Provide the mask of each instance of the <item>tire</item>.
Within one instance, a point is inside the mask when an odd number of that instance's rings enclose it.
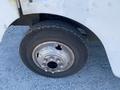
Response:
[[[26,35],[23,39],[20,46],[20,55],[22,59],[22,60],[27,67],[34,72],[41,75],[48,77],[58,78],[59,77],[64,77],[77,73],[85,64],[86,63],[88,54],[86,46],[83,39],[82,38],[80,32],[75,28],[70,25],[70,24],[59,21],[55,21],[50,20],[52,21],[44,21],[39,23],[39,24],[32,26]],[[74,61],[70,67],[66,70],[65,70],[66,68],[63,69],[66,71],[57,72],[57,69],[56,72],[50,73],[52,72],[52,69],[50,69],[51,71],[46,71],[43,69],[38,66],[33,59],[33,52],[38,45],[44,43],[44,42],[48,42],[51,41],[59,42],[65,45],[71,49],[74,55],[74,60],[72,59]],[[54,64],[56,63],[52,64],[52,67],[56,65]],[[71,59],[65,59],[66,61]],[[68,55],[66,52],[66,56]],[[72,62],[71,60],[70,62]]]

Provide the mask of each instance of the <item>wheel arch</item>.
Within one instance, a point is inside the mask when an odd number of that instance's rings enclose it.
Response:
[[[103,43],[104,39],[103,37],[102,39],[100,33],[95,32],[97,31],[92,30],[92,28],[88,25],[77,20],[71,19],[70,17],[66,17],[61,15],[51,14],[45,13],[42,13],[38,14],[32,14],[24,15],[21,17],[17,19],[12,23],[11,22],[10,26],[13,25],[29,25],[30,26],[41,21],[46,20],[58,20],[66,22],[79,28],[79,26],[82,30],[83,28],[83,33],[85,29],[85,32],[90,33],[90,35],[91,35],[99,40],[99,41],[103,47],[105,51],[105,53],[108,57],[109,60],[109,56],[108,53],[109,55],[108,51],[109,52],[108,48],[105,47],[107,47],[105,43],[104,42]],[[114,65],[113,67],[111,62],[110,65],[111,63],[111,67],[112,69],[114,74],[118,77],[120,76],[118,75],[120,73],[117,72],[116,71],[118,70],[115,70]],[[117,75],[116,73],[117,73],[118,73]]]
[[[36,14],[38,13],[34,14],[30,14],[24,15],[19,18],[18,18],[8,26],[15,25],[26,26],[26,25],[30,26],[38,23],[45,20],[56,20],[69,23],[70,24],[77,28],[80,28],[84,31],[80,31],[84,34],[86,34],[86,32],[91,34],[92,36],[97,38],[101,43],[103,46],[102,42],[99,37],[95,34],[93,30],[92,30],[88,27],[82,23],[76,20],[69,18],[71,17],[67,17],[60,15],[53,14],[45,13]]]

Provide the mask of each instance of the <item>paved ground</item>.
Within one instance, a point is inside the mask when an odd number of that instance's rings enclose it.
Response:
[[[109,65],[109,63],[103,49],[98,42],[94,41],[91,42],[93,43],[89,43],[89,52],[90,52],[88,61],[86,65],[81,71],[74,75],[66,78],[56,79],[48,78],[41,76],[37,75],[29,70],[29,69],[25,67],[21,61],[18,50],[19,46],[21,40],[25,34],[26,30],[27,31],[25,27],[10,27],[8,31],[6,33],[4,37],[3,41],[0,45],[0,90],[120,90],[120,79],[117,78],[112,74],[111,69]]]

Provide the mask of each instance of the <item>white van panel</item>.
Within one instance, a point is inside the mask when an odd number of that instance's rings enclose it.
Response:
[[[3,35],[6,30],[10,24],[18,18],[19,18],[19,16],[17,8],[16,0],[2,0],[0,4],[0,42],[1,42]]]

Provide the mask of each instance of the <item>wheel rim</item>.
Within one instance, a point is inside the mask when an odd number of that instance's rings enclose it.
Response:
[[[59,42],[53,41],[50,41],[42,43],[35,47],[32,53],[32,57],[34,62],[38,67],[46,72],[49,72],[53,74],[58,72],[62,72],[67,70],[73,65],[75,57],[74,58],[74,54],[71,48],[64,44]]]

